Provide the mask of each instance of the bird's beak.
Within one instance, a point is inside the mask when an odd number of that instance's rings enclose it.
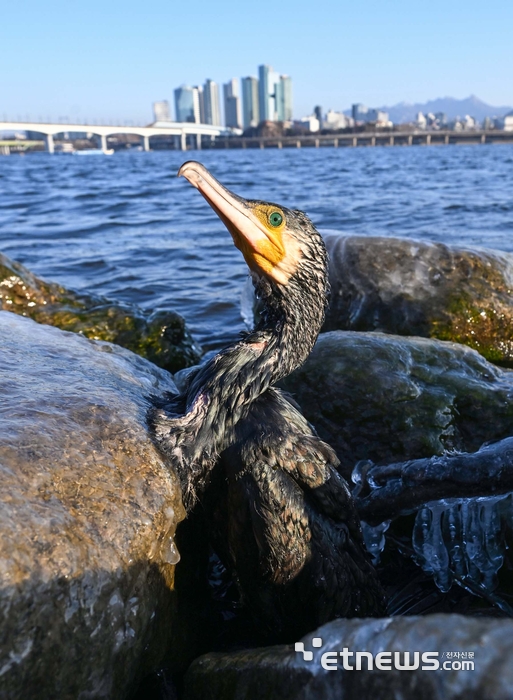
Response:
[[[285,256],[281,237],[273,236],[256,215],[247,201],[231,192],[215,179],[203,165],[194,161],[188,161],[182,165],[178,172],[178,176],[183,176],[200,192],[225,225],[232,236],[236,247],[241,250],[248,265],[251,269],[269,274],[269,258],[275,264]]]

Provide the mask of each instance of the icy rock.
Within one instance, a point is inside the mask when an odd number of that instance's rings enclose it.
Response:
[[[510,501],[496,480],[501,476],[506,480],[511,473],[511,446],[513,430],[513,372],[491,364],[475,351],[462,345],[423,338],[408,338],[386,334],[334,331],[322,334],[307,362],[283,382],[323,438],[335,448],[347,479],[352,475],[357,489],[365,482],[372,488],[357,498],[361,517],[369,519],[369,525],[364,525],[364,534],[369,550],[376,562],[386,541],[399,535],[408,541],[407,526],[395,520],[403,511],[410,512],[420,509],[415,526],[409,525],[412,538],[406,543],[415,554],[415,560],[444,593],[455,583],[507,611],[504,601],[511,592],[511,584],[504,581],[495,601],[493,597],[507,544],[504,539],[504,530],[511,527]],[[405,490],[394,493],[394,487],[402,481],[394,476],[375,484],[375,476],[402,465]],[[400,571],[407,565],[404,561],[392,574],[392,567],[385,572],[393,580],[403,577],[406,586],[409,574]],[[448,497],[473,496],[463,500],[425,504],[443,495]],[[396,566],[388,559],[384,566]]]
[[[331,299],[324,330],[378,331],[402,335],[415,335],[459,342],[474,348],[491,361],[513,367],[513,255],[497,251],[469,249],[441,244],[389,237],[342,236],[330,234],[324,237],[330,256]]]
[[[150,394],[176,390],[168,374],[123,348],[62,331],[7,312],[0,312],[0,393],[3,399],[0,414],[0,619],[0,697],[12,700],[47,698],[123,698],[145,672],[159,665],[164,653],[183,655],[189,642],[179,615],[181,609],[175,588],[175,566],[179,556],[174,537],[176,525],[184,516],[179,484],[154,447],[146,422]]]
[[[513,683],[513,621],[438,614],[422,617],[383,618],[376,620],[336,620],[308,634],[301,640],[304,650],[310,653],[309,657],[289,646],[277,646],[230,653],[211,653],[198,658],[187,671],[184,700],[261,700],[360,700],[364,698],[434,700],[510,700]],[[436,652],[430,657],[440,664],[439,670],[406,671],[395,668],[395,653],[399,655],[399,664],[406,662],[406,652],[410,653],[408,662],[415,663],[415,653]],[[390,652],[390,664],[383,658],[385,669],[355,670],[355,654],[358,650],[368,652],[375,658],[379,653]],[[352,669],[345,670],[339,653],[345,648],[354,654],[345,661]],[[326,653],[331,664],[336,660],[337,668],[330,671],[321,664]],[[462,662],[473,660],[473,670],[463,667]],[[366,669],[367,660],[362,658],[362,668]],[[446,669],[441,668],[443,663],[450,663]]]
[[[370,460],[379,465],[445,454],[450,451],[475,452],[484,442],[502,439],[513,434],[513,373],[491,364],[475,351],[462,345],[423,338],[409,338],[379,333],[361,333],[346,331],[335,331],[322,334],[306,363],[283,381],[283,387],[292,393],[309,421],[315,426],[321,437],[334,447],[341,461],[344,474],[349,480],[354,466],[361,460]]]

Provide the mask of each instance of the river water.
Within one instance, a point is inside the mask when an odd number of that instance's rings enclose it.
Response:
[[[28,267],[38,275],[76,289],[92,291],[149,308],[173,308],[184,315],[196,339],[208,350],[220,348],[232,340],[243,327],[239,299],[246,275],[245,264],[226,230],[198,192],[175,174],[186,156],[201,160],[226,186],[245,197],[267,200],[306,211],[321,232],[336,231],[348,234],[398,236],[513,251],[513,145],[451,146],[428,147],[286,149],[177,152],[122,152],[109,157],[50,156],[46,154],[0,158],[0,250]]]

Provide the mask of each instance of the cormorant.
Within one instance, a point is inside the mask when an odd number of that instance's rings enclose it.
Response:
[[[197,188],[227,227],[250,269],[256,292],[262,303],[261,319],[254,330],[199,368],[180,397],[155,410],[152,418],[157,442],[180,476],[187,510],[200,498],[215,550],[233,574],[259,629],[277,639],[292,638],[336,617],[366,616],[383,613],[383,593],[363,543],[360,522],[349,488],[337,469],[339,462],[332,448],[320,440],[289,396],[273,386],[307,359],[322,326],[329,290],[326,249],[319,233],[304,213],[262,201],[245,200],[226,189],[199,163],[192,161],[184,163],[178,172]]]

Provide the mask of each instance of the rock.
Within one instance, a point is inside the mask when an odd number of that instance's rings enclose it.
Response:
[[[364,459],[383,464],[439,455],[452,450],[475,452],[484,443],[513,435],[513,373],[490,364],[477,352],[463,345],[422,338],[408,338],[378,333],[365,333],[335,331],[321,335],[307,362],[283,382],[283,386],[294,395],[308,420],[312,422],[322,438],[334,447],[341,461],[344,474],[348,479],[355,464]]]
[[[194,343],[182,317],[174,311],[148,312],[135,305],[111,301],[101,296],[85,294],[66,289],[58,284],[44,281],[31,273],[28,269],[0,254],[0,309],[13,312],[31,318],[39,323],[52,325],[65,330],[81,334],[91,339],[109,341],[127,348],[169,371],[174,372],[197,363],[200,356],[200,350]]]
[[[327,235],[325,239],[331,260],[331,274],[332,296],[324,330],[378,331],[395,334],[429,337],[458,342],[474,348],[490,361],[513,367],[513,255],[496,251],[476,250],[399,238]]]
[[[0,697],[11,700],[45,698],[124,698],[141,676],[158,665],[167,651],[172,664],[184,663],[191,651],[180,615],[186,616],[175,588],[175,565],[180,558],[174,542],[174,530],[184,514],[177,477],[164,465],[149,436],[146,421],[149,394],[175,390],[168,373],[126,350],[42,325],[8,312],[0,312],[0,392],[3,400],[0,415],[0,466],[2,487],[0,493]]]
[[[376,466],[368,462],[360,463],[353,474],[357,484],[359,515],[368,523],[375,525],[415,511],[424,504],[449,498],[456,499],[496,499],[513,492],[513,436],[485,445],[474,453],[450,452],[445,455],[407,461],[402,463]],[[513,513],[508,513],[508,521]]]
[[[513,589],[511,550],[511,497],[507,495],[513,489],[513,371],[495,366],[467,346],[437,340],[345,331],[322,333],[307,363],[283,382],[321,435],[338,453],[344,475],[357,483],[355,490],[360,516],[378,529],[363,528],[369,549],[379,561],[379,574],[389,599],[389,612],[470,611],[513,615],[511,600]]]
[[[304,660],[302,652],[296,652],[290,647],[272,647],[232,653],[211,653],[197,659],[187,671],[185,686],[185,700],[261,700],[343,700],[415,698],[419,700],[483,700],[512,700],[513,668],[510,661],[513,650],[513,621],[466,617],[455,615],[433,615],[424,617],[385,618],[378,620],[336,620],[305,636],[302,641],[305,650],[312,653],[313,660]],[[367,651],[373,655],[373,670],[367,670],[368,657],[360,656],[362,671],[354,670],[356,656],[346,656],[346,665],[353,669],[343,669],[343,658],[338,654],[346,649],[350,652]],[[395,669],[395,652],[399,652],[398,661],[415,663],[415,652],[420,652],[419,665],[431,668],[417,671]],[[380,659],[383,669],[376,668],[376,654],[389,651],[393,653]],[[465,657],[452,657],[453,652],[464,652]],[[322,647],[312,646],[313,638],[321,642]],[[325,664],[330,663],[333,670],[323,668],[321,658]],[[431,651],[431,656],[423,659],[420,654]]]

